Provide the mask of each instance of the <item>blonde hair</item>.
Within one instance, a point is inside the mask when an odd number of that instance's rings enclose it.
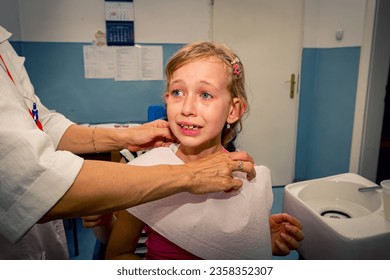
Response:
[[[205,42],[198,42],[187,45],[178,50],[170,59],[167,64],[165,73],[167,81],[167,90],[168,92],[169,83],[175,71],[186,64],[191,62],[213,58],[218,60],[225,64],[228,78],[229,77],[227,88],[231,95],[231,98],[239,98],[243,105],[240,110],[246,109],[248,105],[247,97],[245,89],[244,68],[239,58],[231,49],[224,45],[219,43],[209,42],[203,41]],[[230,125],[229,129],[226,125],[223,129],[221,143],[226,148],[229,143],[235,139],[237,135],[242,129],[242,120],[241,118],[236,122]],[[234,71],[233,67],[238,69],[240,71]]]

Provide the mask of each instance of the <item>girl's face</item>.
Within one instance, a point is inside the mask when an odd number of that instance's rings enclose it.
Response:
[[[228,78],[224,64],[215,60],[210,59],[191,62],[177,69],[173,74],[169,83],[168,91],[165,95],[167,107],[167,115],[171,130],[181,143],[180,149],[190,155],[198,155],[201,157],[215,152],[222,149],[221,140],[221,136],[222,130],[226,123],[232,123],[238,120],[240,116],[240,102],[238,98],[232,99],[227,87]]]

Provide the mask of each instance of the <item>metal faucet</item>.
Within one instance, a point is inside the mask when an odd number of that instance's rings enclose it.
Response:
[[[357,190],[360,192],[366,192],[375,190],[382,189],[382,186],[376,185],[377,186],[366,187],[362,187]]]

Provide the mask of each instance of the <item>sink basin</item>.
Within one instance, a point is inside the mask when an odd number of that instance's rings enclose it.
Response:
[[[358,188],[366,186],[359,183],[341,181],[335,180],[337,181],[316,181],[306,186],[299,192],[298,197],[316,212],[323,216],[331,218],[356,218],[371,214],[379,209],[382,203],[380,194],[374,191],[368,192],[359,192]]]
[[[374,183],[358,175],[351,173],[347,173],[319,179],[294,183],[286,186],[284,193],[283,211],[296,217],[303,223],[305,238],[298,250],[301,258],[308,259],[390,259],[390,233],[390,224],[384,218],[382,190],[376,190],[365,192],[359,192],[357,188],[374,186]]]

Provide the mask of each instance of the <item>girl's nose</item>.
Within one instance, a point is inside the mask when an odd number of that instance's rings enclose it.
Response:
[[[195,99],[194,99],[193,95],[189,94],[185,96],[182,108],[182,114],[185,116],[195,115],[196,109],[195,103]]]

